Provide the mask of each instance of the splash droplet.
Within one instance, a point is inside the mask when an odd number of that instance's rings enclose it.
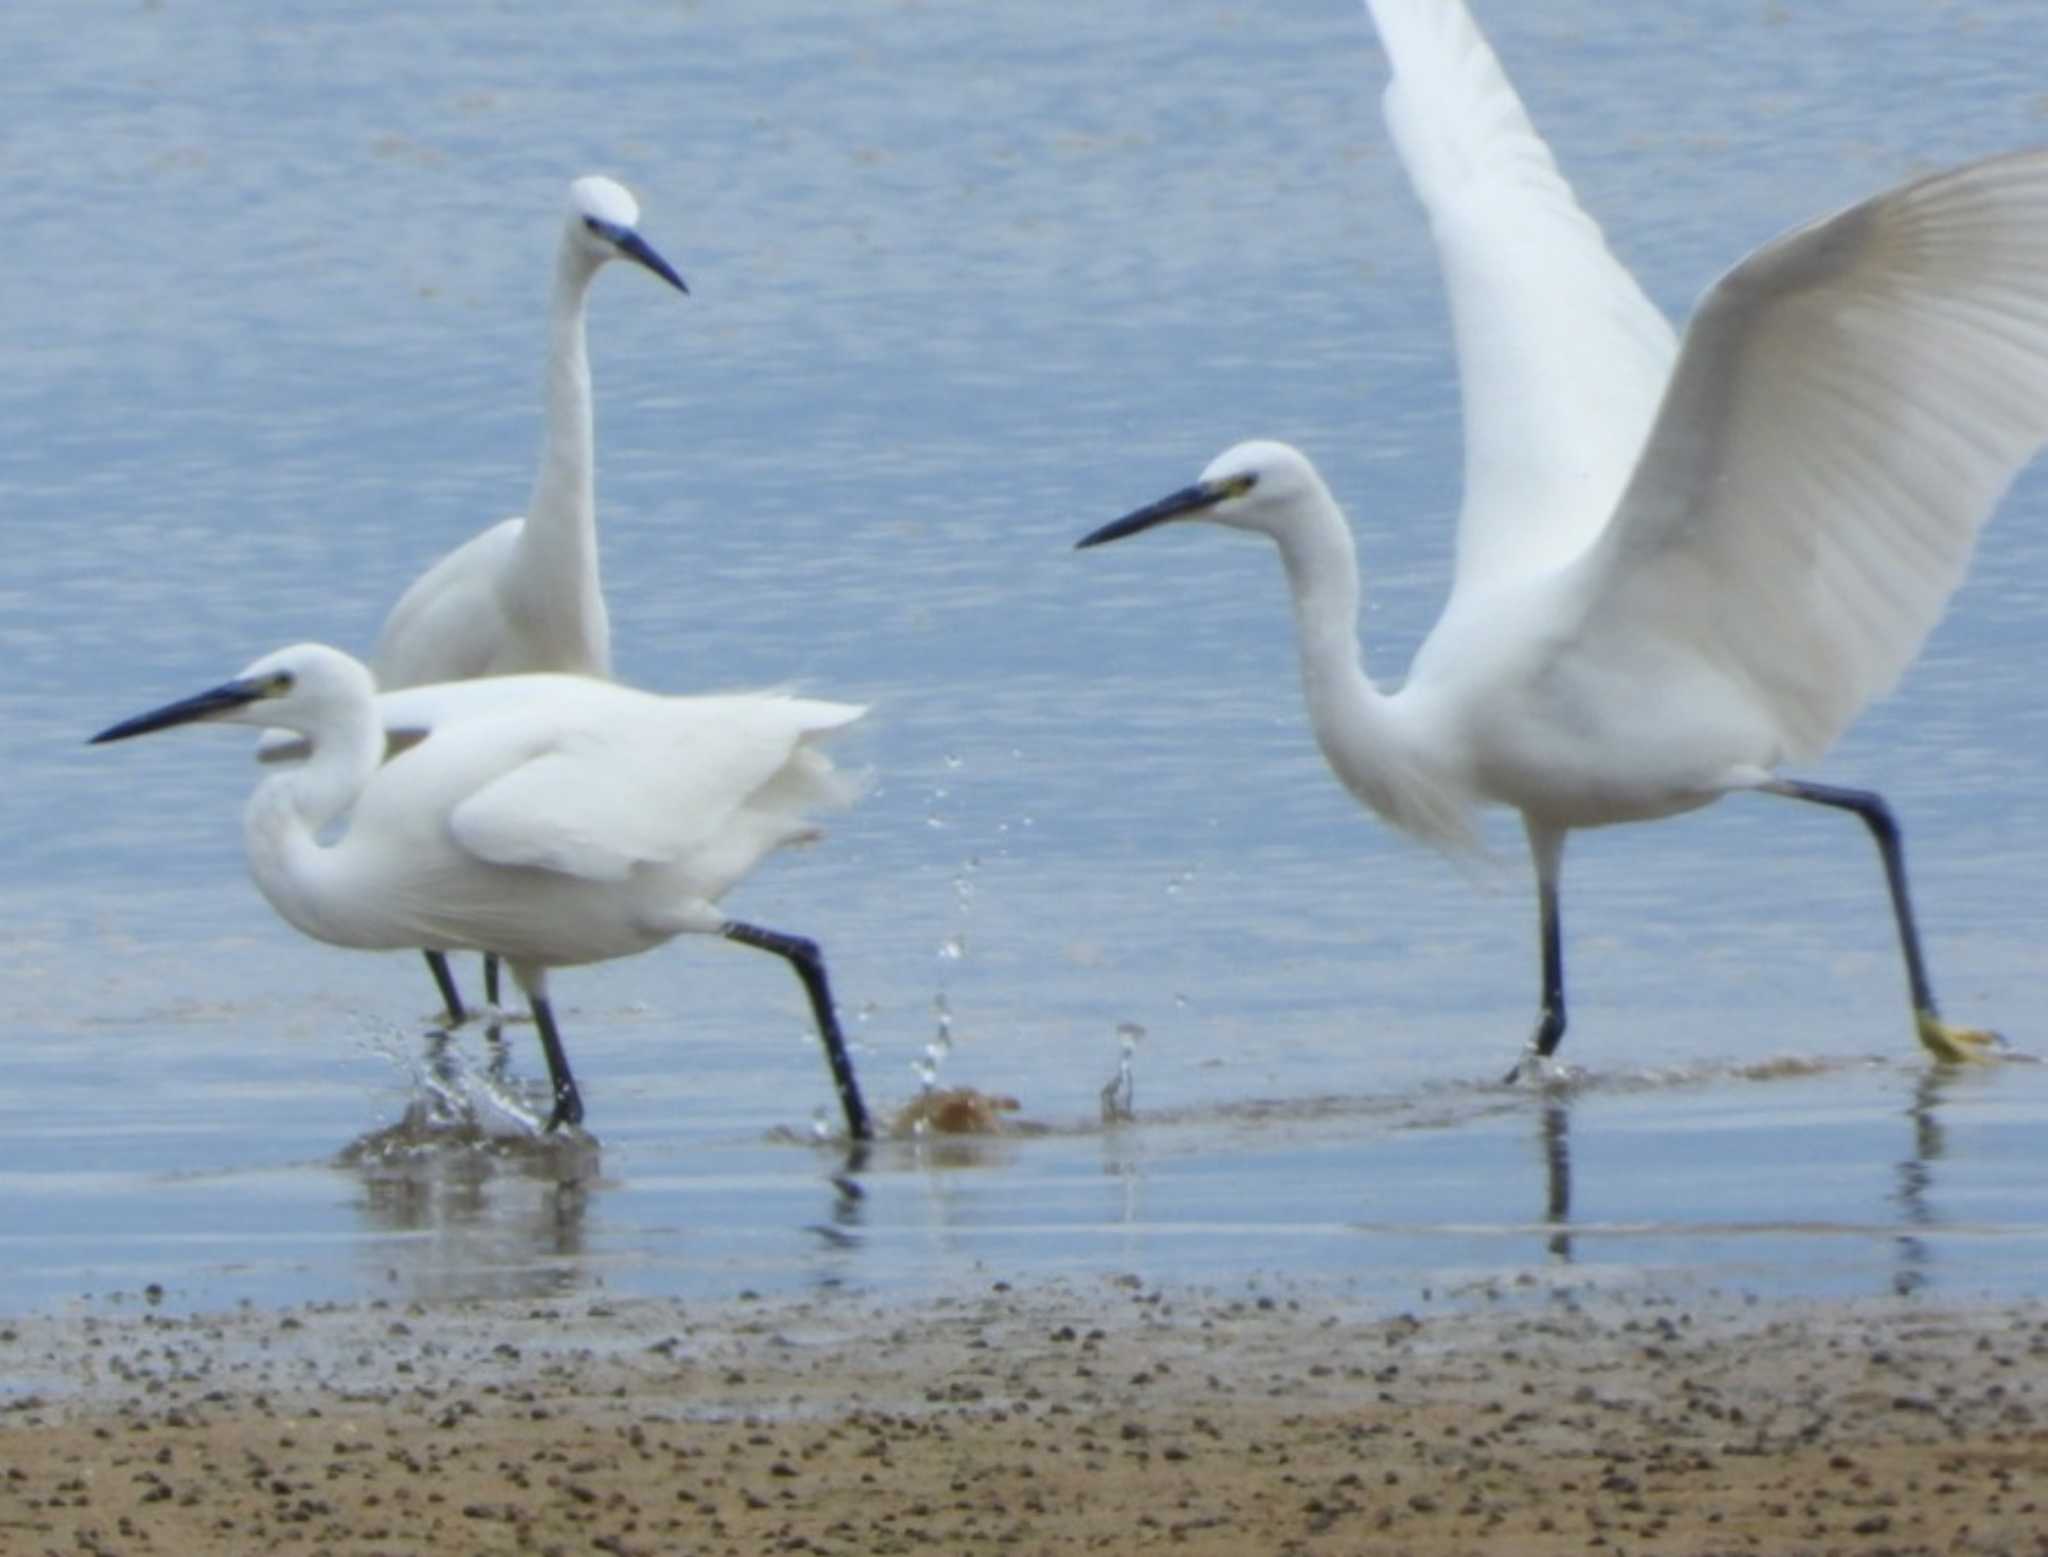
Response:
[[[922,1090],[929,1092],[935,1089],[940,1071],[953,1046],[951,1013],[945,995],[941,993],[934,998],[934,1010],[937,1021],[936,1031],[926,1045],[922,1056],[913,1062],[913,1067],[920,1080]]]

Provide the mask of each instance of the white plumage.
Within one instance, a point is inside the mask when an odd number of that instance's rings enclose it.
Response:
[[[682,280],[637,232],[638,204],[625,188],[609,179],[589,175],[573,182],[558,250],[550,299],[543,441],[539,468],[525,516],[502,520],[441,559],[406,590],[383,624],[372,660],[379,686],[389,689],[489,675],[538,671],[610,675],[611,655],[595,528],[594,425],[586,324],[588,290],[600,269],[612,259],[629,258],[684,291]]]
[[[1439,244],[1455,328],[1466,415],[1466,487],[1452,594],[1399,691],[1383,694],[1363,673],[1356,639],[1359,581],[1349,526],[1306,456],[1280,443],[1243,443],[1213,460],[1196,484],[1090,534],[1088,546],[1188,516],[1262,532],[1277,542],[1293,593],[1307,708],[1322,751],[1349,790],[1399,828],[1450,850],[1473,844],[1475,808],[1498,803],[1521,811],[1532,849],[1542,910],[1543,1006],[1531,1051],[1547,1058],[1566,1029],[1557,882],[1570,829],[1670,816],[1739,790],[1762,790],[1857,812],[1879,842],[1921,1041],[1945,1060],[1981,1054],[1994,1037],[1941,1021],[1924,968],[1895,821],[1878,795],[1777,777],[1780,764],[1815,760],[1914,657],[1964,572],[1976,534],[2017,472],[2048,437],[2048,151],[1999,157],[1909,184],[1796,230],[1757,250],[1706,292],[1672,361],[1667,330],[1576,204],[1463,6],[1452,0],[1368,0],[1394,66],[1386,117]]]
[[[549,671],[608,677],[612,665],[607,611],[602,589],[595,517],[594,422],[586,327],[587,293],[598,271],[612,259],[629,259],[685,292],[684,282],[638,232],[639,206],[628,190],[610,179],[592,175],[573,182],[557,252],[549,309],[543,442],[536,481],[525,516],[503,520],[440,559],[405,591],[383,624],[372,661],[379,686],[390,689],[502,674]],[[430,951],[427,960],[453,1021],[464,1018],[463,1004],[443,957]],[[486,963],[487,998],[496,999],[495,966]]]
[[[1382,100],[1386,124],[1430,224],[1445,282],[1459,362],[1464,428],[1464,504],[1458,528],[1454,596],[1483,594],[1490,582],[1514,583],[1576,554],[1598,532],[1636,461],[1677,350],[1675,332],[1611,252],[1597,223],[1581,208],[1465,6],[1436,0],[1371,0],[1369,8],[1395,72]]]
[[[350,948],[490,951],[504,957],[535,1012],[556,1093],[551,1125],[578,1122],[582,1107],[546,1000],[549,969],[640,953],[683,933],[715,934],[774,951],[791,961],[809,993],[853,1135],[869,1130],[814,944],[726,918],[715,905],[772,850],[814,835],[810,813],[851,803],[860,782],[832,765],[818,742],[863,716],[862,707],[771,692],[669,698],[586,677],[537,674],[433,685],[378,696],[369,670],[340,650],[301,644],[266,656],[223,685],[114,726],[93,739],[113,741],[203,719],[294,731],[305,741],[305,761],[267,773],[248,804],[244,832],[252,877],[279,914],[307,935]]]

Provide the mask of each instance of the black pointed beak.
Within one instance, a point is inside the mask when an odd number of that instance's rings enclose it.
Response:
[[[686,295],[690,292],[682,278],[654,248],[635,231],[625,230],[617,234],[616,243],[622,254],[640,264]]]
[[[1076,549],[1083,549],[1130,536],[1165,522],[1201,512],[1232,494],[1226,486],[1200,481],[1136,510],[1093,531],[1076,542]]]
[[[268,683],[243,680],[235,680],[115,724],[90,738],[89,744],[101,744],[126,739],[183,724],[215,717],[245,706],[269,694]]]

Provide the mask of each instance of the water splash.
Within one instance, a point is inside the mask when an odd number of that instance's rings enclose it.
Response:
[[[964,915],[972,909],[975,895],[974,875],[981,867],[982,862],[979,855],[970,855],[962,864],[952,881],[956,907]]]
[[[946,995],[942,992],[934,997],[933,1006],[937,1021],[935,1034],[926,1044],[922,1053],[911,1064],[919,1079],[921,1091],[928,1093],[934,1090],[944,1063],[953,1050],[952,1017]]]
[[[934,997],[933,1007],[937,1023],[933,1037],[927,1041],[922,1053],[912,1061],[912,1068],[919,1081],[920,1101],[928,1105],[937,1093],[940,1074],[953,1049],[952,1016],[946,995],[942,991]],[[923,1136],[930,1130],[930,1113],[914,1104],[904,1112],[911,1119],[910,1129],[912,1136]]]
[[[969,855],[962,862],[951,879],[954,908],[952,928],[941,939],[935,951],[939,965],[935,1006],[939,1019],[939,1041],[950,1051],[952,1018],[947,1002],[950,965],[964,962],[968,951],[968,924],[974,905],[976,888],[975,875],[981,864],[979,855]]]

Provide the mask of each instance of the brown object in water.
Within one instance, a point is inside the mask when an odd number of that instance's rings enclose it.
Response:
[[[920,1131],[951,1135],[991,1135],[1005,1132],[1002,1115],[1019,1111],[1020,1103],[1015,1097],[985,1094],[970,1086],[926,1091],[899,1110],[890,1133],[904,1137]]]

